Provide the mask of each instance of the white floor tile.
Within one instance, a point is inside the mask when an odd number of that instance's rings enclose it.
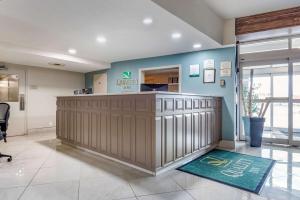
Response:
[[[0,163],[0,172],[7,171],[23,169],[26,170],[36,170],[40,168],[44,162],[46,160],[43,158],[37,158],[19,159],[14,159],[14,157],[12,162],[6,162]]]
[[[21,199],[28,199],[32,200],[39,199],[88,199],[123,199],[132,200],[141,199],[145,200],[150,199],[191,199],[189,198],[211,200],[217,199],[228,200],[300,200],[300,149],[265,145],[261,148],[250,148],[240,142],[236,151],[256,156],[275,159],[277,160],[276,164],[262,191],[261,195],[257,195],[232,187],[189,174],[174,170],[156,177],[153,177],[136,170],[108,160],[93,156],[65,145],[61,145],[59,141],[55,139],[55,133],[45,133],[41,134],[34,134],[27,136],[15,137],[9,138],[8,143],[4,144],[0,144],[0,152],[14,155],[13,161],[7,164],[6,159],[0,159],[0,200],[5,199],[17,199],[22,192],[27,187]]]
[[[25,187],[18,187],[14,188],[10,188],[4,189],[0,189],[0,199],[3,200],[17,200],[23,191],[24,191]]]
[[[97,200],[99,199],[104,200],[117,199],[134,198],[135,196],[128,182],[118,178],[94,178],[92,179],[81,179],[80,181],[79,198],[81,200]]]
[[[133,189],[134,192],[137,196],[146,195],[156,194],[169,192],[178,191],[182,190],[182,189],[175,181],[168,177],[159,176],[157,177],[151,177],[141,178],[133,180],[130,180],[130,184]]]
[[[194,199],[198,200],[202,200],[206,199],[211,200],[221,200],[219,199],[226,200],[246,200],[250,199],[250,193],[245,192],[229,187],[206,187],[204,188],[191,190],[187,190],[187,192],[191,194]]]
[[[200,188],[207,187],[212,184],[216,184],[216,183],[207,179],[203,178],[193,175],[192,175],[188,173],[178,172],[176,175],[172,176],[173,180],[183,188],[186,189],[196,189]]]
[[[138,197],[138,200],[193,200],[193,199],[187,192],[183,191],[178,191],[180,192],[173,192],[160,194],[154,195],[144,196]]]
[[[64,182],[47,184],[31,186],[28,187],[21,198],[21,200],[74,200],[78,199],[78,193],[79,181],[72,181],[70,182]]]
[[[116,168],[110,167],[104,164],[98,164],[94,166],[89,164],[82,164],[81,167],[80,173],[80,177],[81,179],[92,178],[105,178],[109,177],[116,178],[118,177],[123,178],[122,173],[117,171],[119,170]]]
[[[0,169],[0,188],[7,188],[23,186],[27,186],[34,176],[37,171],[38,170],[21,170],[16,172],[14,171],[3,171],[3,173]]]
[[[45,168],[40,169],[34,178],[32,182],[33,185],[40,184],[57,182],[70,181],[78,181],[80,176],[80,166],[78,165],[71,166],[68,165],[66,166],[53,167]]]

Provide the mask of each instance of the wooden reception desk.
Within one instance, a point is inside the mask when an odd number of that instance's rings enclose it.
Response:
[[[57,137],[63,142],[101,155],[153,174],[157,174],[170,168],[175,167],[196,157],[212,149],[218,144],[221,134],[221,123],[222,99],[218,97],[212,97],[190,94],[184,94],[161,92],[149,92],[145,93],[110,95],[97,95],[75,96],[57,97]]]

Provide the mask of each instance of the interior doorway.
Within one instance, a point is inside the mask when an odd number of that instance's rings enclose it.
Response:
[[[157,67],[140,69],[140,83],[143,84],[166,84],[168,87],[168,91],[171,92],[181,92],[181,68],[180,64],[175,66],[169,66]]]
[[[0,101],[10,104],[10,113],[9,124],[7,132],[8,136],[14,136],[27,134],[26,111],[26,72],[25,70],[16,69],[12,68],[7,68],[0,70]]]
[[[93,93],[100,93],[104,94],[107,93],[107,73],[103,73],[99,74],[95,74],[93,78],[93,91],[94,89]]]

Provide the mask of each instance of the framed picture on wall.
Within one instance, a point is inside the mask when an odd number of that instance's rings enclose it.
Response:
[[[216,70],[214,69],[204,69],[203,78],[203,82],[206,83],[215,83],[215,74]]]

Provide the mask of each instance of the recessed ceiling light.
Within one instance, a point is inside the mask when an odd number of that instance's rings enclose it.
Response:
[[[145,25],[149,25],[153,23],[153,19],[148,17],[149,18],[144,18],[143,22]]]
[[[193,45],[194,50],[195,49],[198,49],[202,47],[203,46],[199,43],[197,43]]]
[[[98,38],[97,36],[97,41],[100,43],[106,43],[107,39],[103,36],[99,36]]]
[[[75,54],[77,53],[76,49],[71,48],[69,49],[68,50],[69,53],[74,55]]]
[[[177,33],[173,33],[172,36],[173,39],[177,39],[181,38],[182,34],[181,36],[181,33],[175,32]]]

